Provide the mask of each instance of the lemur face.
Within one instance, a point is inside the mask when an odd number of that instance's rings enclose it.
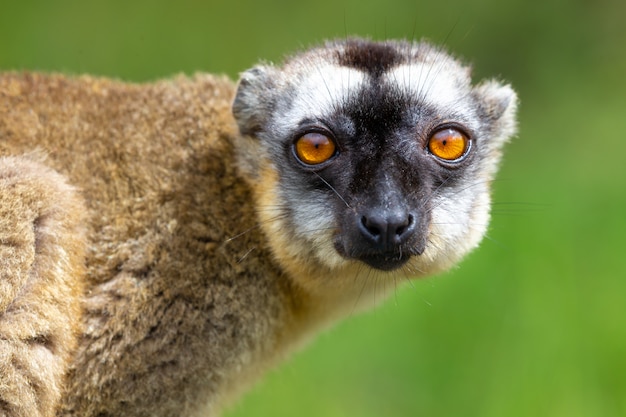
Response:
[[[356,265],[382,271],[400,270],[418,276],[448,268],[479,243],[485,232],[489,217],[489,186],[499,162],[501,146],[514,131],[515,93],[507,86],[489,81],[473,88],[468,69],[442,51],[424,43],[392,42],[376,43],[360,40],[346,40],[308,51],[289,60],[281,68],[259,66],[243,74],[232,109],[243,134],[253,137],[255,158],[247,150],[242,163],[255,186],[261,224],[270,238],[278,260],[334,270]]]

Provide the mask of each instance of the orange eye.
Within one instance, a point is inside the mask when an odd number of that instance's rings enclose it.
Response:
[[[310,165],[317,165],[325,162],[331,158],[335,154],[336,148],[335,142],[325,135],[318,133],[307,133],[298,139],[295,143],[295,153],[299,160],[304,163]]]
[[[469,138],[458,130],[451,128],[438,131],[431,136],[428,143],[428,148],[431,154],[446,161],[455,161],[465,155],[469,145]]]

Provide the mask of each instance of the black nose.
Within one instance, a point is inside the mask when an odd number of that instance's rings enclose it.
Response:
[[[362,216],[359,225],[359,230],[362,236],[379,250],[390,251],[407,240],[412,235],[416,228],[414,216],[403,211],[396,211],[392,212],[387,212],[371,213]]]

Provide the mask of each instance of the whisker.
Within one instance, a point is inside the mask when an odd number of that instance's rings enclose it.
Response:
[[[442,189],[448,182],[448,181],[452,179],[452,175],[450,175],[447,177],[439,184],[422,204],[420,208],[422,208],[427,204],[437,195],[438,191]],[[431,210],[432,212],[432,207]]]
[[[365,277],[362,277],[362,271],[365,266],[360,263],[355,273],[353,282],[357,282],[359,279],[362,283],[361,288],[355,300],[354,304],[352,308],[351,315],[356,311],[359,304],[361,300],[366,288],[369,287],[369,283],[372,273],[372,269],[368,269]]]
[[[258,228],[262,225],[261,224],[257,224],[253,226],[240,233],[237,234],[225,240],[224,241],[222,244],[225,245],[248,233],[249,232]]]
[[[490,235],[485,233],[484,238],[485,239],[495,244],[501,248],[508,249],[510,250],[511,248],[510,246],[494,238]]]
[[[349,204],[347,202],[337,191],[333,186],[328,183],[325,179],[315,172],[313,173],[327,186],[333,191],[346,206],[347,208],[351,208]]]
[[[441,44],[443,45],[447,45],[453,33],[456,29],[460,21],[460,16],[459,16],[454,23],[450,29],[447,33],[442,43]]]
[[[527,213],[540,212],[545,210],[551,206],[544,204],[529,203],[519,202],[492,202],[492,213],[497,214],[514,214]]]
[[[260,228],[262,224],[271,222],[287,216],[285,215],[287,214],[281,214],[266,220],[265,222],[258,222],[253,226],[252,226],[245,230],[229,238],[225,239],[222,243],[222,245],[226,245],[231,242],[239,238],[256,229]]]
[[[462,192],[477,186],[482,185],[489,182],[488,180],[484,180],[482,181],[478,181],[470,184],[458,190],[455,190],[455,195],[451,197],[454,197],[458,195]],[[430,202],[436,195],[436,191],[440,189],[443,184],[442,184],[435,190],[423,204],[422,207],[426,204]],[[447,200],[442,200],[440,203],[429,208],[429,212],[431,212],[445,202]],[[449,176],[448,179],[450,178]]]
[[[331,99],[331,103],[333,103],[334,110],[336,110],[336,102],[337,102],[336,98],[331,91],[330,87],[329,87],[324,75],[323,69],[320,64],[317,64],[316,67],[321,77],[324,84],[324,86],[328,94]]]
[[[420,272],[416,271],[413,265],[410,265],[410,261],[409,264],[406,265],[402,268],[400,276],[408,283],[413,290],[416,290],[413,280],[410,278]]]
[[[250,253],[254,251],[255,248],[250,248],[237,262],[237,263],[241,263]]]
[[[411,276],[420,275],[425,275],[425,271],[422,270],[415,265],[414,262],[409,261],[403,268],[406,272],[405,276],[408,282],[410,282],[413,287],[413,284],[411,280]]]

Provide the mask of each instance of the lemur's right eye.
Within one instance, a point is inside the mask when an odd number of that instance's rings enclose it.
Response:
[[[305,164],[310,165],[318,165],[327,161],[335,155],[336,151],[336,145],[334,141],[324,134],[311,132],[302,136],[295,142],[294,147],[296,157]]]

